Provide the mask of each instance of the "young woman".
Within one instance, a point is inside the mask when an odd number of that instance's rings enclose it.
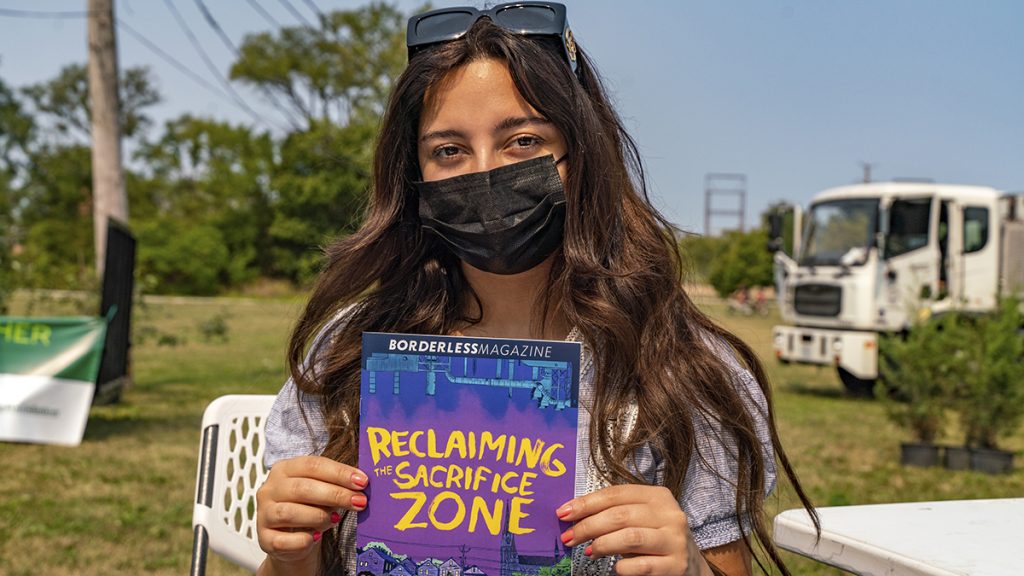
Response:
[[[371,201],[361,229],[327,249],[327,263],[292,337],[289,353],[291,377],[283,388],[267,424],[267,464],[273,468],[258,495],[258,538],[267,555],[261,574],[353,573],[354,512],[373,505],[362,492],[370,480],[357,466],[361,334],[366,331],[576,340],[584,343],[579,427],[586,446],[578,462],[577,485],[585,494],[550,512],[574,525],[561,537],[574,551],[574,573],[631,575],[750,574],[755,540],[771,563],[785,570],[770,537],[763,502],[775,484],[777,458],[808,510],[809,505],[778,442],[764,370],[748,346],[707,319],[682,290],[680,259],[668,226],[647,200],[639,155],[606,97],[592,65],[573,40],[562,5],[546,2],[517,2],[481,12],[471,8],[444,9],[413,17],[409,26],[410,59],[391,96],[377,144]]]

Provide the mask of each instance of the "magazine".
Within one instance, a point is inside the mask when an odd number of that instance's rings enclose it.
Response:
[[[356,576],[506,576],[570,574],[571,550],[560,542],[560,534],[571,526],[556,519],[555,508],[574,497],[581,344],[572,342],[375,333],[363,333],[359,467],[370,476],[367,508],[358,515]]]

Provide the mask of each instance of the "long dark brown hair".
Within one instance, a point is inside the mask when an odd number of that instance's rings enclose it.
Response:
[[[772,563],[788,574],[771,540],[763,506],[768,456],[755,430],[759,416],[722,351],[735,356],[754,375],[768,401],[768,421],[774,453],[804,506],[812,509],[780,444],[771,409],[771,391],[761,363],[746,344],[714,323],[694,305],[682,288],[682,263],[669,225],[649,203],[638,149],[614,111],[586,54],[578,50],[578,77],[546,40],[515,35],[481,18],[464,38],[418,52],[396,83],[383,118],[374,158],[372,194],[361,228],[326,249],[327,262],[293,334],[288,359],[291,373],[301,392],[318,395],[330,436],[322,454],[353,466],[357,461],[361,334],[365,331],[447,334],[479,319],[466,316],[474,296],[462,273],[459,261],[419,226],[414,182],[421,177],[417,156],[418,130],[426,92],[453,70],[477,58],[504,60],[522,97],[560,130],[567,144],[566,211],[564,241],[550,270],[542,314],[557,308],[595,352],[590,444],[601,475],[610,483],[646,483],[630,469],[637,449],[647,443],[664,461],[664,483],[678,498],[691,458],[699,458],[694,422],[698,417],[713,420],[737,454],[736,519],[747,516],[755,539]],[[334,537],[324,536],[322,570],[328,574],[343,565]],[[634,400],[638,408],[638,421],[629,433],[607,426]],[[316,339],[326,329],[332,337]]]

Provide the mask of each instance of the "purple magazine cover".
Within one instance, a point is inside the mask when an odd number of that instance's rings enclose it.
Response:
[[[572,552],[558,538],[570,525],[557,519],[554,509],[574,497],[580,344],[573,342],[363,333],[359,467],[370,476],[367,508],[358,515],[356,576],[494,576],[537,575],[569,575]]]

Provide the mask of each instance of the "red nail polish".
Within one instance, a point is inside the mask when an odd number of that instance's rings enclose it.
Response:
[[[335,524],[339,523],[341,519],[341,515],[337,512],[336,511],[331,513],[331,521],[334,525]]]
[[[358,508],[362,508],[366,506],[367,502],[366,496],[362,494],[356,494],[351,497],[351,501],[352,505]]]
[[[312,536],[314,542],[318,542],[321,539],[322,535],[320,531],[314,531]]]
[[[564,504],[556,510],[556,514],[560,519],[564,518],[571,513],[572,507],[570,503]]]
[[[361,488],[366,486],[367,482],[367,478],[361,474],[355,472],[351,477],[351,481],[355,484]]]
[[[573,529],[569,529],[561,535],[561,539],[562,543],[567,545],[572,540],[574,536]]]
[[[592,546],[586,546],[588,547],[584,550],[584,554],[589,557],[590,556],[592,555]]]

